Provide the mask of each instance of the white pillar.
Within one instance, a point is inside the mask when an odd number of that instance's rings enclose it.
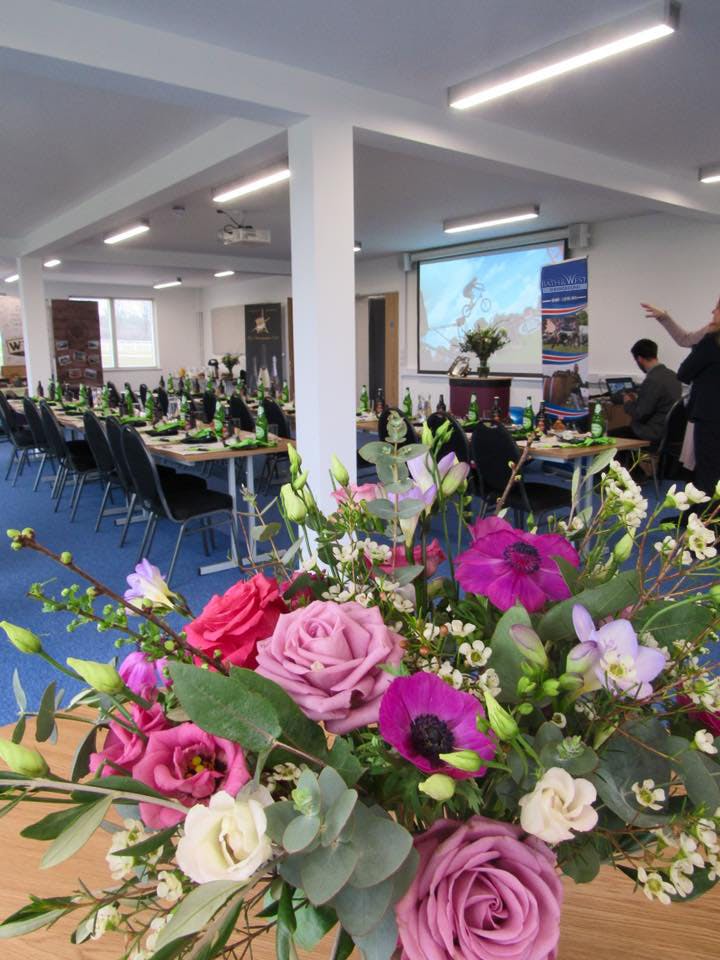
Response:
[[[19,288],[27,379],[29,391],[33,393],[40,379],[46,387],[51,377],[53,368],[51,335],[49,330],[47,309],[45,297],[42,258],[26,256],[17,258],[17,270],[19,277]]]
[[[332,452],[346,465],[353,482],[356,474],[355,317],[353,137],[352,125],[344,120],[311,117],[289,128],[290,195],[297,444],[319,505],[326,510],[334,506],[328,472]]]

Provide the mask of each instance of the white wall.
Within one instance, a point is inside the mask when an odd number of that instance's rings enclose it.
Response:
[[[152,299],[155,304],[158,366],[153,368],[118,368],[105,372],[105,377],[119,384],[128,381],[136,389],[143,381],[152,387],[156,384],[161,374],[176,373],[181,366],[190,369],[201,367],[204,363],[202,335],[201,290],[196,288],[176,288],[163,291],[150,290],[146,287],[84,283],[65,283],[53,281],[45,282],[46,299],[62,299],[72,296],[134,298]]]

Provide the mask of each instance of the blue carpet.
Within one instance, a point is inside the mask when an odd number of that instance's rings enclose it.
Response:
[[[31,490],[37,468],[33,465],[26,469],[15,487],[2,481],[10,452],[10,445],[3,442],[0,446],[0,618],[26,627],[39,635],[49,653],[62,662],[69,656],[106,661],[116,655],[115,635],[99,632],[89,624],[70,634],[65,629],[70,617],[62,613],[42,614],[40,603],[26,596],[30,583],[49,580],[48,591],[56,593],[76,579],[51,561],[31,550],[12,551],[5,536],[6,528],[34,527],[40,541],[56,551],[69,550],[77,563],[119,593],[126,589],[125,578],[133,570],[142,533],[142,524],[131,525],[125,548],[119,549],[120,530],[111,519],[104,520],[99,533],[92,532],[99,505],[101,492],[97,483],[90,484],[83,495],[75,522],[69,524],[68,493],[58,513],[54,514],[49,484],[43,483],[35,494]],[[184,594],[192,610],[198,613],[214,593],[222,593],[242,575],[233,570],[201,577],[196,573],[200,564],[226,559],[229,542],[222,530],[217,533],[217,547],[209,560],[204,557],[201,538],[195,534],[185,539],[173,579],[173,588]],[[11,684],[13,671],[17,669],[31,709],[36,708],[43,690],[52,679],[59,680],[57,673],[40,659],[20,654],[2,636],[0,643],[0,723],[12,722],[18,713]],[[159,524],[150,558],[164,573],[171,557],[177,527],[166,522]],[[225,489],[225,465],[217,463],[209,484],[219,490]],[[645,490],[651,509],[655,506],[650,483]],[[535,463],[531,470],[542,471],[542,464]],[[73,693],[69,680],[65,692]],[[432,535],[440,535],[439,525]],[[366,434],[358,442],[367,442]]]

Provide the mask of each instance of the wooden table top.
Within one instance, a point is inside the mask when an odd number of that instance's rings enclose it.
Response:
[[[720,887],[699,900],[667,906],[648,902],[640,892],[634,892],[630,881],[618,872],[605,867],[593,884],[577,886],[566,880],[559,960],[718,960],[718,913],[720,909]],[[27,903],[29,892],[45,896],[67,894],[77,887],[78,876],[95,890],[112,884],[104,858],[109,846],[109,835],[100,830],[74,857],[48,872],[38,868],[46,844],[19,837],[19,830],[48,812],[42,804],[20,804],[0,821],[4,866],[0,874],[0,913],[5,917]],[[115,935],[74,947],[69,941],[71,923],[61,923],[23,938],[1,941],[0,954],[4,960],[117,960],[122,954],[122,941]],[[78,735],[78,724],[60,720],[58,744],[41,744],[41,750],[54,772],[62,774],[69,769]],[[254,945],[253,960],[275,960],[274,942],[271,934]],[[301,960],[328,960],[331,954],[331,936],[311,953],[299,952]],[[26,734],[28,746],[32,744],[32,720]],[[1,735],[9,739],[12,727],[0,730]]]
[[[650,442],[645,440],[628,438],[612,438],[613,444],[601,444],[593,446],[579,446],[569,447],[557,446],[539,441],[532,443],[531,459],[533,454],[537,457],[550,458],[566,461],[587,457],[594,457],[609,449],[631,451],[650,447]],[[526,441],[519,441],[518,446],[525,446]]]

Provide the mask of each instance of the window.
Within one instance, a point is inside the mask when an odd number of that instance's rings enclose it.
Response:
[[[157,359],[155,339],[154,306],[152,300],[110,298],[75,297],[73,299],[92,300],[98,304],[101,341],[101,352],[103,369],[153,367],[157,365]]]

